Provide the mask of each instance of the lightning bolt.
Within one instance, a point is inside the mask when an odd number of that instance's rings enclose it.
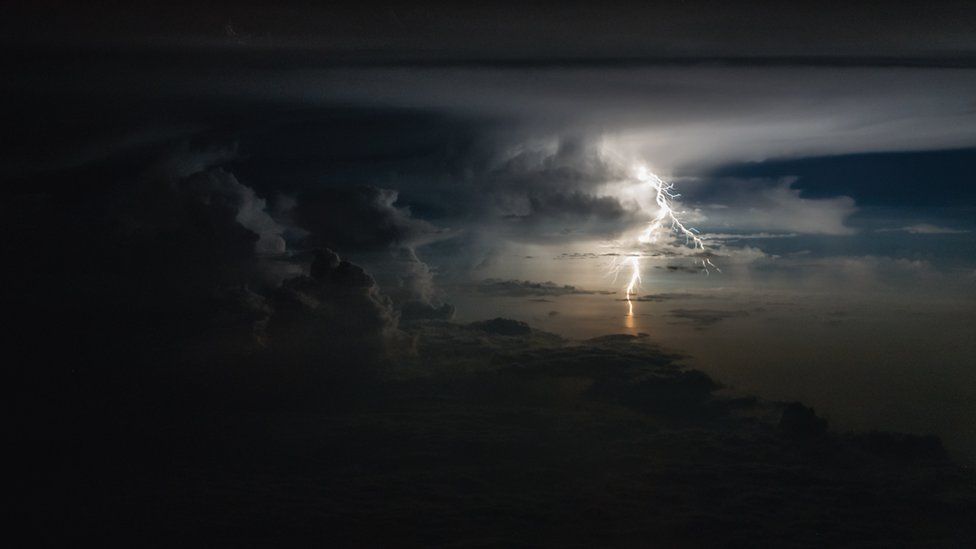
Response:
[[[704,240],[700,237],[697,229],[686,227],[677,216],[672,206],[672,201],[680,196],[674,189],[674,185],[664,180],[643,166],[639,166],[636,171],[638,180],[650,184],[655,193],[655,202],[658,207],[657,214],[639,236],[638,241],[642,244],[656,242],[662,233],[674,234],[685,239],[685,244],[703,253],[707,251]],[[624,292],[630,308],[629,316],[633,314],[631,295],[635,294],[642,281],[640,273],[640,255],[631,255],[621,262],[615,262],[611,267],[616,279],[620,271],[629,267],[631,274]],[[707,275],[711,269],[722,272],[706,255],[700,259],[702,268]]]

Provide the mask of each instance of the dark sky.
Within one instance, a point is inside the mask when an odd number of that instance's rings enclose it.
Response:
[[[373,61],[406,61],[465,60],[626,59],[688,57],[850,57],[971,59],[974,49],[972,4],[965,2],[931,2],[921,5],[874,2],[849,2],[826,9],[818,2],[751,2],[746,6],[714,1],[680,2],[615,2],[596,5],[585,2],[488,3],[477,5],[404,2],[359,2],[346,8],[310,2],[285,2],[269,4],[250,2],[142,2],[128,3],[98,2],[82,7],[70,2],[16,2],[9,6],[3,29],[10,42],[55,48],[126,46],[165,50],[307,51],[311,63],[341,59]]]

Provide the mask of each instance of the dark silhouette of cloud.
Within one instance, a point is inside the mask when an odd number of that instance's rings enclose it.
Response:
[[[492,334],[507,336],[521,336],[530,334],[532,331],[527,323],[515,320],[503,318],[495,318],[489,320],[474,322],[468,325],[473,329],[480,330]]]
[[[310,245],[330,247],[344,252],[353,251],[371,251],[401,247],[410,247],[443,237],[446,232],[429,223],[412,217],[407,209],[396,206],[398,195],[396,191],[368,186],[336,187],[307,191],[299,196],[296,202],[294,214],[295,223],[309,232],[305,242]]]
[[[692,309],[674,309],[668,312],[669,316],[690,322],[697,329],[702,329],[713,326],[725,319],[746,316],[750,315],[747,311],[737,310]]]
[[[556,297],[566,295],[609,295],[615,293],[610,291],[598,291],[581,289],[571,285],[559,285],[550,281],[542,282],[533,282],[525,280],[514,280],[484,279],[474,287],[475,291],[488,295],[512,297],[541,296]]]
[[[398,307],[408,302],[415,301],[436,307],[444,306],[436,298],[432,271],[418,256],[415,248],[454,236],[452,232],[412,216],[408,208],[397,205],[398,192],[369,186],[347,187],[334,187],[305,191],[297,197],[294,208],[289,212],[294,222],[307,232],[302,239],[302,245],[329,247],[354,256],[359,261],[368,266],[386,295],[390,296]]]
[[[381,295],[375,282],[361,267],[342,260],[328,249],[317,252],[308,275],[288,279],[274,292],[270,301],[274,311],[267,323],[269,361],[285,369],[285,377],[292,376],[306,383],[335,383],[344,379],[362,377],[383,358],[388,340],[396,329],[398,317],[389,298]],[[321,387],[309,387],[310,398]]]
[[[668,293],[648,294],[640,296],[631,296],[626,300],[642,302],[661,302],[675,300],[694,299],[698,300],[703,299],[710,299],[714,296],[684,292],[672,292]]]
[[[403,325],[414,321],[431,320],[449,320],[454,316],[455,308],[449,304],[443,304],[439,306],[434,306],[428,303],[416,301],[411,301],[404,304],[400,309],[400,320]]]
[[[783,432],[791,436],[804,437],[809,437],[822,436],[826,434],[828,426],[828,422],[824,419],[817,416],[812,408],[807,407],[795,401],[784,406],[778,428]]]

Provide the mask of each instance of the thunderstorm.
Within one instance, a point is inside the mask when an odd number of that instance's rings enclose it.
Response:
[[[685,244],[699,251],[700,263],[702,269],[707,275],[711,269],[721,272],[719,268],[713,264],[707,254],[705,242],[697,229],[687,227],[679,218],[673,207],[673,201],[681,196],[675,190],[674,184],[666,181],[642,165],[636,168],[636,177],[641,183],[649,183],[655,194],[656,215],[637,238],[639,244],[644,245],[657,242],[662,233],[685,238]],[[642,284],[640,254],[631,254],[623,261],[616,261],[610,266],[615,276],[622,270],[629,268],[630,276],[624,290],[629,309],[628,317],[633,315],[633,306],[631,298]]]

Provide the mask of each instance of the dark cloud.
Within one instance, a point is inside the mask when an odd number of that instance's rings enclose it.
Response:
[[[655,266],[656,269],[661,269],[670,272],[678,273],[677,272],[692,274],[699,274],[702,272],[702,268],[694,265],[666,265],[664,266]]]
[[[728,318],[740,317],[749,315],[748,311],[736,310],[693,309],[674,309],[668,312],[668,316],[689,322],[698,329],[703,329],[714,325]]]
[[[167,151],[139,172],[96,181],[77,178],[78,191],[59,200],[44,201],[42,210],[33,212],[34,222],[41,227],[24,244],[27,258],[44,254],[45,243],[54,244],[60,251],[46,256],[42,262],[63,261],[72,263],[73,276],[48,287],[48,291],[63,292],[69,301],[90,300],[124,308],[142,306],[152,310],[173,310],[180,307],[195,307],[194,300],[207,300],[219,288],[263,283],[265,276],[258,256],[285,252],[283,229],[267,212],[263,198],[218,166],[235,156],[234,147],[180,145]],[[51,265],[51,272],[66,272],[60,267]],[[66,179],[73,180],[77,174],[67,174]]]
[[[449,304],[443,304],[436,306],[427,303],[416,301],[411,301],[404,304],[400,309],[400,320],[402,325],[406,325],[412,322],[418,321],[435,320],[451,320],[455,312],[455,308]]]
[[[439,297],[441,293],[436,287],[433,272],[429,266],[420,259],[412,248],[401,247],[389,250],[369,253],[357,252],[355,257],[369,267],[383,290],[398,306],[413,301],[439,306],[441,305]]]
[[[398,195],[396,191],[368,186],[322,188],[308,191],[298,196],[293,214],[295,223],[309,232],[305,242],[310,245],[331,247],[341,251],[372,251],[393,248],[415,246],[444,236],[444,231],[427,222],[412,217],[407,209],[396,205]]]
[[[601,256],[597,254],[592,252],[564,252],[559,255],[554,259],[595,259]]]
[[[780,430],[790,436],[803,437],[811,437],[822,436],[827,433],[828,423],[825,419],[818,417],[813,409],[803,405],[802,403],[794,402],[785,405],[778,425]]]
[[[308,275],[288,279],[274,292],[271,302],[274,309],[267,326],[273,358],[310,373],[313,379],[317,376],[327,379],[357,374],[343,369],[360,368],[377,363],[384,353],[386,340],[396,328],[398,318],[389,298],[381,295],[375,282],[361,267],[340,259],[330,250],[317,252]]]
[[[537,296],[543,296],[556,297],[564,295],[592,295],[596,294],[607,295],[615,293],[608,291],[598,291],[581,289],[571,285],[559,285],[550,281],[544,282],[534,282],[523,280],[511,280],[485,279],[478,283],[474,288],[477,292],[488,295],[512,297]]]
[[[530,191],[526,199],[526,212],[505,214],[504,219],[515,223],[516,227],[524,225],[534,229],[547,226],[552,226],[539,236],[563,237],[598,236],[609,236],[616,235],[636,217],[633,212],[626,210],[617,199],[610,197],[596,197],[579,192],[546,194]]]
[[[532,330],[527,323],[515,320],[503,318],[495,318],[489,320],[474,322],[468,325],[470,328],[486,332],[492,334],[506,336],[523,336],[531,334]]]
[[[232,198],[236,202],[237,210],[235,220],[243,227],[258,235],[254,250],[260,254],[278,254],[286,252],[286,244],[283,235],[286,229],[273,219],[267,208],[266,201],[258,197],[253,189],[241,184],[234,175],[219,168],[199,173],[186,184],[208,192]]]
[[[627,300],[631,301],[646,302],[661,302],[673,300],[694,299],[711,299],[712,296],[682,292],[674,292],[670,293],[662,293],[628,297]]]
[[[306,232],[301,239],[302,245],[330,247],[351,255],[370,268],[383,290],[399,306],[412,300],[439,307],[443,304],[437,302],[432,270],[418,256],[416,248],[452,237],[455,233],[413,216],[409,208],[397,203],[398,195],[396,191],[368,186],[326,187],[306,190],[298,195],[288,216]]]
[[[289,254],[285,241],[296,229],[276,218],[264,199],[225,168],[238,154],[233,146],[184,143],[170,149],[137,173],[103,181],[77,180],[80,190],[59,200],[38,201],[18,213],[38,229],[19,245],[26,268],[7,271],[4,300],[23,320],[24,342],[36,342],[38,333],[63,343],[42,352],[35,376],[55,379],[66,388],[89,384],[99,392],[106,386],[127,387],[106,400],[106,405],[130,399],[164,400],[180,390],[238,398],[256,398],[260,384],[277,387],[267,395],[302,385],[298,380],[307,375],[319,382],[306,385],[321,387],[325,379],[371,369],[382,359],[388,340],[396,328],[398,312],[362,268],[327,253],[331,260]],[[273,363],[291,371],[276,380]],[[78,357],[67,365],[57,358],[62,352]],[[59,395],[73,402],[57,389],[41,400],[47,402]]]

